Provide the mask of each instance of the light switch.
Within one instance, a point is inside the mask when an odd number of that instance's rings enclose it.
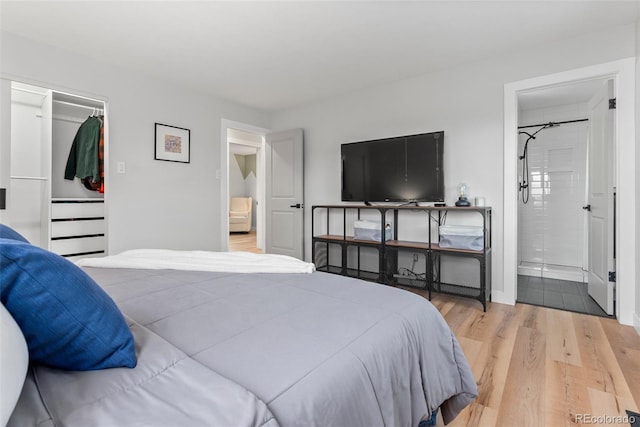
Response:
[[[126,172],[125,163],[126,162],[118,162],[117,165],[117,172],[120,173],[124,174]]]

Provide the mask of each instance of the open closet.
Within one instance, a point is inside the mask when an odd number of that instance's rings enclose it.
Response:
[[[10,122],[10,136],[3,132],[3,156],[9,155],[9,164],[3,161],[4,170],[9,169],[9,177],[4,171],[0,187],[6,187],[6,205],[1,219],[34,244],[71,259],[90,256],[103,256],[107,251],[106,229],[107,225],[104,187],[105,171],[104,163],[107,144],[105,102],[22,83],[3,81],[3,85],[10,84],[11,104],[9,109],[10,119],[3,117],[3,124]],[[81,175],[86,175],[87,163],[95,162],[94,167],[103,166],[84,180],[76,177],[76,170]],[[4,107],[2,115],[8,114]]]

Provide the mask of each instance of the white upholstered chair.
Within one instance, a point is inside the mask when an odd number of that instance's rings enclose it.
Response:
[[[229,232],[248,232],[251,230],[252,220],[252,197],[232,197],[230,202],[229,219]]]

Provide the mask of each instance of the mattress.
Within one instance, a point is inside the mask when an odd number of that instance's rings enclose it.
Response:
[[[246,273],[83,267],[114,300],[128,321],[135,339],[139,365],[133,369],[120,368],[85,372],[68,372],[41,366],[32,366],[21,397],[8,425],[108,426],[416,426],[438,407],[447,423],[477,396],[476,384],[466,360],[452,332],[436,308],[420,296],[396,288],[325,273]]]

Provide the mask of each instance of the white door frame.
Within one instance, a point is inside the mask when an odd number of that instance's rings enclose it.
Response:
[[[228,178],[229,146],[228,129],[234,129],[266,135],[271,130],[252,125],[222,118],[221,121],[221,150],[220,173],[215,174],[220,177],[221,183],[220,210],[221,220],[220,228],[221,232],[220,241],[220,251],[228,251],[229,227],[228,223],[229,201],[229,185]],[[257,158],[258,167],[257,192],[257,228],[261,236],[257,236],[259,242],[261,242],[264,250],[265,216],[265,203],[264,199],[265,189],[265,166],[264,155],[265,141],[263,136],[262,141],[262,145],[259,150]]]
[[[503,291],[493,291],[492,301],[515,305],[517,283],[518,205],[517,151],[518,95],[521,92],[573,83],[591,79],[611,78],[615,80],[615,96],[617,101],[615,132],[617,140],[615,181],[617,186],[616,235],[616,269],[617,273],[616,296],[616,312],[619,323],[627,325],[633,325],[636,286],[636,246],[635,239],[636,233],[635,214],[636,210],[635,127],[635,58],[628,58],[606,63],[505,84],[504,89],[504,161],[503,192],[504,197],[503,262]]]

